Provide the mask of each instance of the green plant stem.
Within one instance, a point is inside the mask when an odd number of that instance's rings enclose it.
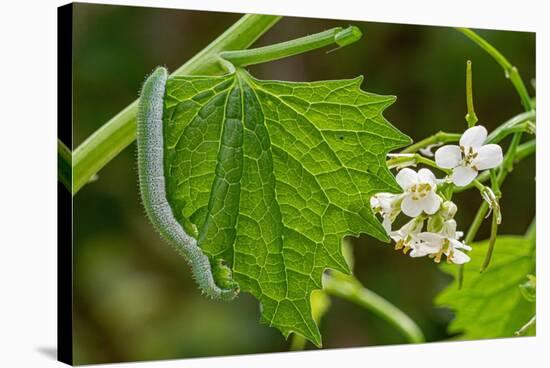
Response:
[[[491,184],[491,187],[496,197],[500,199],[501,195],[500,189],[498,185],[498,181],[495,168],[490,170],[488,170]]]
[[[227,51],[220,53],[220,57],[229,62],[236,67],[241,67],[263,63],[280,59],[318,49],[333,44],[338,44],[343,46],[359,40],[361,36],[361,32],[357,27],[351,26],[346,29],[339,27],[334,28],[318,33],[292,40],[263,47],[246,50]],[[341,34],[349,34],[352,39],[341,44]]]
[[[400,331],[407,339],[411,343],[420,343],[425,341],[424,335],[418,326],[412,319],[399,309],[380,296],[362,286],[355,278],[345,275],[331,274],[331,276],[325,278],[323,282],[324,290],[330,295],[338,297],[356,304],[372,312],[385,320]]]
[[[530,111],[534,109],[532,102],[525,85],[519,73],[517,68],[510,63],[497,49],[475,32],[467,28],[455,28],[462,33],[487,52],[491,56],[492,56],[503,69],[507,78],[510,80],[517,92],[526,111]]]
[[[520,336],[524,334],[530,327],[536,323],[536,315],[534,315],[528,322],[517,331],[514,333],[516,336]]]
[[[71,188],[72,186],[71,180],[72,174],[72,155],[69,149],[62,141],[58,139],[58,179],[65,187],[69,192],[72,192]]]
[[[484,260],[480,269],[480,272],[484,272],[486,270],[490,263],[496,242],[497,238],[498,228],[498,217],[496,211],[493,211],[491,228],[491,232],[489,240],[488,247]]]
[[[407,148],[401,151],[401,153],[414,153],[418,151],[423,148],[436,144],[440,144],[452,142],[458,142],[462,134],[453,133],[449,133],[440,131],[435,134],[407,147]]]
[[[520,142],[522,137],[522,133],[516,133],[513,137],[507,152],[503,159],[497,180],[498,185],[500,185],[508,173],[512,171],[513,167],[513,162],[514,164],[516,150]]]
[[[489,204],[488,203],[484,201],[478,209],[478,210],[475,217],[474,216],[474,220],[471,224],[464,241],[467,244],[471,243],[474,239],[482,223],[489,208]]]
[[[524,123],[530,122],[536,120],[536,111],[528,111],[516,115],[500,125],[487,136],[486,143],[497,143],[507,136],[512,128],[519,126]]]
[[[515,133],[533,133],[536,129],[534,124],[530,121],[526,121],[521,123],[514,126],[503,129],[499,132],[499,136],[495,137],[496,142],[500,141],[509,135]],[[486,142],[489,143],[494,143],[492,142]]]
[[[465,244],[470,245],[474,239],[477,232],[482,223],[489,208],[488,203],[484,201],[479,207],[475,217],[469,228],[464,241]],[[463,285],[464,275],[464,265],[460,265],[458,269],[458,289],[461,289]]]
[[[77,193],[92,177],[125,148],[134,141],[136,134],[136,123],[137,99],[111,119],[84,141],[73,153],[73,195]],[[219,62],[219,55],[222,51],[247,48],[279,21],[281,17],[265,15],[245,15],[232,26],[200,52],[175,71],[172,75],[216,75],[224,73],[225,69]]]
[[[471,66],[472,64],[470,60],[467,61],[466,80],[466,91],[467,109],[467,113],[465,117],[469,127],[473,127],[477,123],[478,119],[475,112],[473,102],[473,98],[472,75],[472,70]]]
[[[413,166],[419,164],[424,164],[431,167],[436,168],[439,170],[448,174],[451,172],[450,170],[441,168],[437,166],[437,165],[434,161],[416,153],[405,153],[403,154],[397,154],[391,158],[386,161],[387,166],[391,169],[403,166]]]

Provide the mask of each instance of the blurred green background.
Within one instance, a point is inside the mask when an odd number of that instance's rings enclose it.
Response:
[[[287,351],[289,344],[277,330],[259,324],[259,306],[251,296],[243,294],[233,302],[212,301],[201,296],[182,257],[160,239],[146,219],[138,194],[135,145],[131,145],[102,170],[97,181],[86,186],[76,195],[74,203],[74,310],[75,362],[79,364]],[[297,81],[350,78],[365,74],[364,89],[375,93],[396,95],[399,99],[384,113],[389,121],[416,140],[441,130],[459,132],[465,130],[465,67],[467,58],[473,61],[475,106],[480,122],[490,130],[522,110],[518,97],[498,65],[480,49],[452,28],[361,22],[350,22],[364,31],[364,37],[356,44],[329,54],[322,50],[250,68],[257,78]],[[238,19],[240,14],[86,4],[75,4],[74,9],[74,137],[75,147],[111,117],[136,98],[144,77],[160,64],[174,70],[204,47]],[[451,338],[445,331],[453,313],[432,307],[432,299],[449,281],[430,259],[412,259],[394,251],[392,247],[365,236],[353,240],[356,275],[366,286],[386,298],[411,316],[421,327],[428,341],[439,341]],[[344,301],[333,299],[331,308],[322,321],[321,330],[325,348],[397,344],[406,342],[399,332],[372,314]],[[524,233],[535,212],[535,159],[531,157],[515,170],[504,185],[502,233]],[[535,33],[479,30],[481,34],[503,52],[519,69],[534,96],[530,81],[535,77]],[[260,39],[257,45],[264,45],[350,24],[346,21],[286,17]],[[457,195],[460,207],[457,219],[460,228],[465,228],[472,219],[481,199],[476,192]],[[478,239],[487,238],[487,222],[481,229]]]

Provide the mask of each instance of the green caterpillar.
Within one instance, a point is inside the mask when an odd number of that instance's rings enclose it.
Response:
[[[232,300],[239,292],[238,284],[232,280],[231,270],[220,259],[211,264],[208,257],[197,244],[197,240],[186,232],[183,226],[177,221],[172,209],[166,198],[166,192],[164,172],[163,115],[163,105],[166,83],[168,76],[166,68],[158,67],[147,79],[143,85],[138,105],[137,122],[137,148],[139,184],[142,201],[149,219],[162,236],[183,255],[191,267],[193,275],[202,292],[213,299]],[[215,280],[219,280],[223,287],[218,286]]]

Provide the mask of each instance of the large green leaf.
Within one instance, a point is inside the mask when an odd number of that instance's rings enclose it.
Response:
[[[341,237],[365,233],[386,241],[387,235],[370,210],[369,197],[378,192],[401,192],[385,163],[387,152],[410,143],[410,139],[387,122],[382,115],[383,110],[395,101],[394,97],[371,94],[360,90],[362,78],[304,83],[256,80],[243,70],[238,69],[235,73],[220,77],[175,77],[168,80],[164,100],[165,173],[168,200],[179,222],[188,228],[191,222],[198,231],[198,244],[212,261],[223,258],[230,266],[241,290],[252,294],[261,302],[261,321],[277,328],[286,336],[293,332],[303,335],[317,345],[321,346],[321,336],[311,313],[310,298],[312,290],[321,288],[321,275],[328,268],[350,273],[341,251]]]
[[[505,337],[510,337],[531,319],[535,312],[535,303],[530,302],[522,296],[520,285],[527,280],[527,275],[534,273],[535,265],[535,239],[518,236],[498,236],[491,263],[486,271],[480,274],[480,268],[486,253],[488,241],[472,244],[473,249],[470,254],[472,260],[464,266],[464,286],[459,290],[456,278],[436,299],[436,305],[450,308],[457,314],[449,327],[449,333],[461,333],[460,339],[475,339]],[[456,274],[456,266],[445,264],[442,269],[452,275]],[[536,329],[530,328],[526,334],[534,335]]]

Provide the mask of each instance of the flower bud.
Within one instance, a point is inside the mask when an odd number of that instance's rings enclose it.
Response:
[[[458,208],[457,207],[452,201],[446,201],[441,205],[441,209],[439,213],[443,216],[444,220],[449,220],[453,218],[454,218]]]
[[[434,215],[429,217],[427,224],[427,231],[430,232],[434,233],[438,233],[442,230],[444,222],[444,217],[440,214],[438,213]]]

